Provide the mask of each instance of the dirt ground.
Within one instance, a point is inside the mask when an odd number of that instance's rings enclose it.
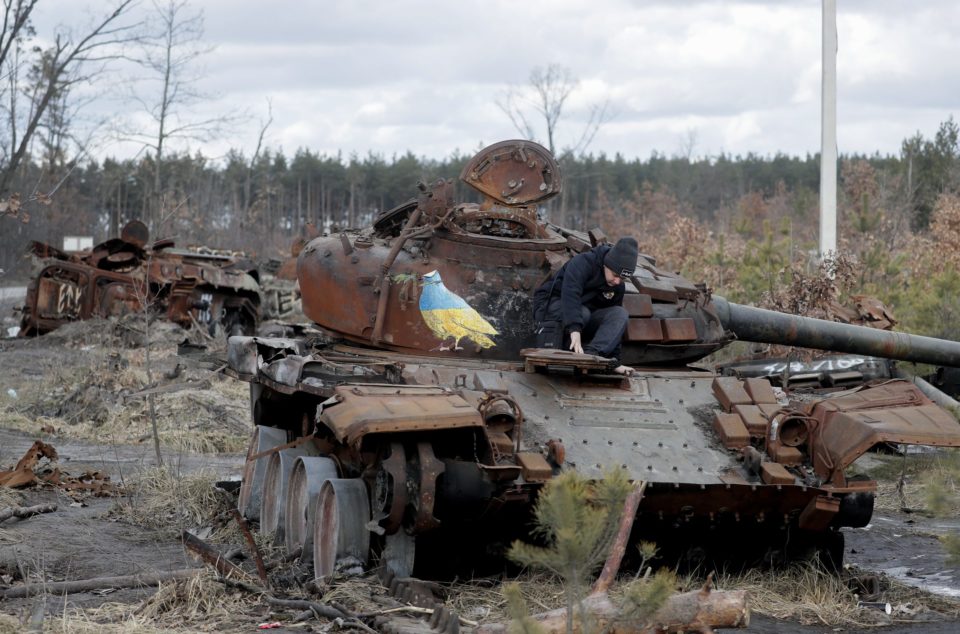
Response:
[[[142,349],[128,341],[129,327],[100,322],[74,325],[45,337],[28,340],[0,340],[0,470],[11,468],[36,439],[41,439],[57,448],[59,469],[70,475],[99,470],[129,493],[118,497],[94,497],[47,487],[32,488],[18,495],[20,505],[55,503],[58,511],[0,524],[0,589],[26,581],[45,582],[174,570],[201,566],[186,554],[177,534],[183,527],[216,538],[211,521],[172,511],[136,521],[138,506],[147,503],[136,495],[137,483],[154,472],[158,461],[153,448],[147,399],[136,395],[147,385]],[[891,503],[883,504],[867,528],[847,531],[845,561],[861,573],[875,573],[884,589],[880,601],[892,604],[890,618],[871,606],[863,608],[857,622],[872,624],[861,631],[849,624],[816,624],[815,617],[775,619],[754,604],[749,632],[803,633],[871,631],[908,634],[960,632],[960,568],[950,562],[938,536],[960,530],[960,520],[933,519],[921,513],[902,513]],[[176,344],[184,333],[158,327],[151,345],[154,383],[182,385],[175,393],[157,393],[154,403],[166,466],[181,476],[206,473],[221,481],[239,477],[243,460],[242,450],[250,430],[246,387],[217,376],[215,360],[203,355],[187,360],[176,355]],[[262,622],[282,621],[287,627],[275,631],[343,631],[334,624],[319,621],[291,625],[292,615],[220,588],[209,606],[196,601],[188,612],[164,603],[165,616],[145,619],[145,607],[156,611],[155,588],[83,592],[46,598],[43,631],[252,631]],[[498,580],[476,580],[450,591],[461,615],[481,621],[503,613]],[[38,605],[36,599],[0,599],[0,633],[20,630]],[[218,541],[223,549],[243,545],[237,532]],[[558,607],[558,592],[534,601],[544,607]],[[218,491],[214,500],[229,500],[229,494]],[[0,509],[9,505],[9,498],[0,497]],[[119,623],[118,629],[108,630],[104,623]],[[335,597],[345,589],[326,589]]]

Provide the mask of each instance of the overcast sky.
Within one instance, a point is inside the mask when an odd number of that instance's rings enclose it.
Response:
[[[213,157],[233,146],[252,153],[269,98],[274,116],[265,142],[290,154],[302,147],[321,153],[404,154],[440,158],[519,134],[495,102],[511,86],[525,86],[533,68],[557,63],[580,79],[564,110],[557,141],[559,147],[575,144],[592,106],[609,101],[611,117],[601,128],[588,150],[644,158],[653,153],[731,154],[816,153],[820,144],[821,0],[744,1],[538,0],[194,0],[193,7],[204,12],[205,40],[214,49],[202,58],[207,75],[201,88],[212,97],[190,110],[199,117],[243,108],[250,115],[217,142],[189,144]],[[898,153],[902,139],[918,131],[931,138],[941,121],[960,112],[960,40],[954,32],[960,21],[960,4],[954,0],[838,0],[838,143],[840,153]],[[114,4],[105,0],[51,0],[41,3],[36,20],[39,33],[63,22],[82,24]],[[121,89],[102,94],[88,112],[108,111],[119,121],[131,107],[119,100]],[[113,143],[98,153],[125,156],[136,150]],[[140,12],[153,8],[150,0],[142,0]]]

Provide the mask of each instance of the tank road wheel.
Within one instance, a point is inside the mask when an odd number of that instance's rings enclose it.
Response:
[[[252,461],[251,457],[268,450],[279,446],[287,442],[287,434],[285,430],[267,426],[259,425],[255,427],[247,453],[247,460],[244,466],[240,490],[238,498],[238,510],[248,519],[259,520],[263,486],[266,470],[270,456],[264,456]]]
[[[298,446],[281,450],[271,455],[267,467],[262,492],[260,516],[260,530],[265,533],[274,533],[274,542],[279,544],[283,542],[285,531],[285,503],[295,465],[298,459],[303,456],[315,456],[318,452],[311,443],[304,443]]]
[[[334,460],[328,457],[305,456],[297,459],[293,469],[285,501],[285,516],[284,544],[288,553],[301,549],[301,560],[308,563],[312,561],[317,502],[322,485],[328,480],[338,478],[337,466]]]
[[[360,564],[366,564],[370,545],[370,533],[367,525],[370,518],[370,503],[365,483],[359,478],[327,480],[322,486],[317,504],[314,538],[313,560],[315,576],[319,578],[329,577],[335,572],[338,563],[354,557]]]

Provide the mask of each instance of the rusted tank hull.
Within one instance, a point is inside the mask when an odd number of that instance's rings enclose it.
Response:
[[[233,334],[253,334],[259,321],[259,287],[255,279],[245,270],[229,268],[231,260],[165,249],[156,252],[146,251],[135,243],[113,240],[97,246],[89,254],[68,254],[39,243],[32,245],[33,254],[44,258],[44,265],[29,285],[21,319],[20,336],[29,336],[46,333],[66,323],[97,317],[115,317],[146,310],[187,328],[199,326],[212,331],[219,328]]]
[[[839,528],[862,526],[870,519],[876,482],[846,476],[846,468],[874,444],[890,442],[960,447],[960,423],[909,382],[895,380],[867,386],[868,372],[835,374],[796,397],[758,376],[724,376],[683,367],[738,338],[922,360],[941,353],[930,341],[850,326],[835,332],[829,322],[758,312],[729,303],[641,254],[625,284],[623,305],[629,318],[618,361],[554,349],[533,349],[532,291],[575,256],[607,241],[602,232],[577,233],[539,221],[537,205],[560,189],[559,167],[543,147],[524,141],[509,141],[486,148],[467,163],[460,178],[485,197],[482,203],[454,203],[452,181],[419,184],[417,198],[379,216],[371,227],[312,240],[298,256],[298,276],[305,314],[325,332],[314,339],[231,338],[229,352],[230,372],[252,384],[253,415],[259,439],[265,427],[281,427],[289,444],[307,442],[337,466],[337,477],[326,480],[315,506],[315,575],[332,574],[335,560],[377,559],[404,577],[416,562],[443,562],[470,550],[489,561],[494,543],[524,535],[540,489],[558,473],[571,469],[596,480],[616,466],[645,489],[637,507],[633,536],[655,538],[666,552],[713,546],[721,556],[739,548],[747,559],[775,561],[821,547],[838,560]],[[367,526],[371,534],[352,542],[330,532],[338,525]],[[614,372],[620,362],[633,366],[630,377]],[[262,455],[253,454],[247,472],[253,474]]]
[[[258,400],[268,391],[273,397],[254,406],[262,420],[302,421],[316,415],[313,433],[319,452],[333,456],[344,472],[365,479],[385,531],[404,531],[425,545],[476,534],[508,541],[521,533],[541,486],[561,470],[574,469],[594,479],[617,465],[648,485],[637,512],[634,537],[667,540],[663,548],[711,547],[719,558],[726,540],[752,534],[751,541],[737,547],[737,556],[747,560],[807,554],[812,547],[835,547],[839,528],[865,526],[872,512],[875,482],[846,478],[843,469],[879,441],[960,447],[960,425],[950,414],[932,405],[912,383],[895,381],[822,400],[770,400],[771,388],[765,380],[720,378],[709,372],[685,370],[639,371],[631,377],[554,372],[528,372],[524,365],[492,361],[460,362],[333,346],[309,353],[294,340],[233,339],[230,365],[236,374],[259,385]],[[735,417],[743,437],[729,432],[728,417]],[[256,367],[256,359],[274,358],[273,362]],[[292,424],[289,434],[303,434]]]

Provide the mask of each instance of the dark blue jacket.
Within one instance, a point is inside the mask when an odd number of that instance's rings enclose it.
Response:
[[[551,298],[559,296],[561,300],[563,326],[567,331],[580,332],[584,328],[580,307],[585,306],[592,311],[601,308],[622,305],[625,287],[623,282],[616,286],[607,285],[604,273],[603,259],[612,246],[608,244],[602,244],[586,252],[579,254],[569,261],[553,276],[534,291],[534,316],[537,321],[541,321],[544,317]]]

